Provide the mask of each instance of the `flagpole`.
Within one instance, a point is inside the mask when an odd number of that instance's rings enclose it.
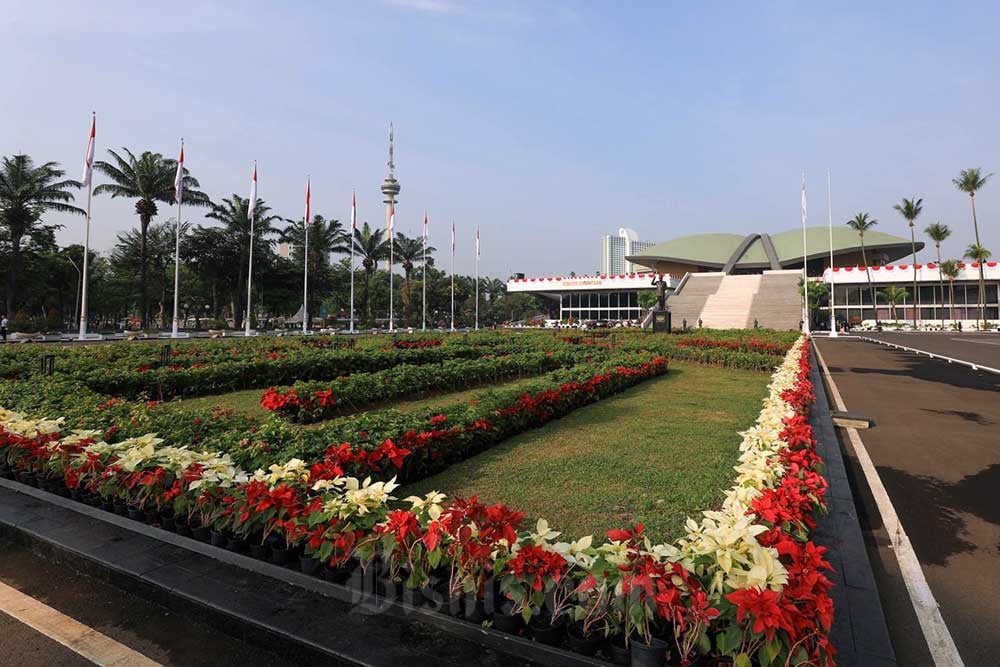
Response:
[[[426,271],[427,263],[427,251],[428,229],[427,214],[425,209],[424,227],[423,232],[423,248],[422,271],[422,331],[426,331],[426,291],[427,275]]]
[[[351,248],[350,273],[350,332],[354,333],[355,327],[354,291],[355,283],[355,246],[356,224],[356,196],[352,192],[351,230],[351,240],[350,244]]]
[[[476,236],[476,251],[475,274],[475,330],[479,331],[479,293],[478,289],[479,281],[479,228],[477,225]]]
[[[88,314],[87,296],[89,253],[89,246],[91,226],[92,176],[92,156],[93,144],[89,145],[85,166],[85,170],[87,174],[87,182],[88,188],[86,210],[86,222],[85,241],[82,268],[81,306],[78,339],[82,341],[86,339]],[[96,111],[92,116],[92,129],[91,142],[95,141],[96,121]]]
[[[803,305],[804,309],[803,326],[803,331],[807,336],[810,332],[808,297],[807,251],[807,243],[806,224],[807,220],[806,197],[805,176],[803,171],[802,176],[802,228],[803,250],[803,292],[804,300]]]
[[[171,338],[179,338],[178,312],[179,296],[179,228],[181,217],[181,204],[183,196],[182,186],[183,172],[183,146],[184,142],[182,137],[180,159],[178,166],[177,181],[175,185],[175,197],[177,200],[177,215],[175,225],[175,266],[174,285],[173,314]]]
[[[455,332],[455,270],[454,266],[455,256],[455,226],[453,221],[452,229],[451,260],[451,331]]]
[[[249,256],[247,286],[247,305],[245,321],[245,337],[249,337],[251,329],[251,301],[252,279],[253,255],[253,246],[256,198],[256,162],[255,160],[252,189],[252,195],[248,204],[248,210],[250,221],[249,247],[248,252]]]
[[[833,270],[834,263],[832,221],[832,196],[830,170],[828,168],[828,215],[829,233],[830,255],[830,273],[829,296],[830,320],[830,337],[837,337],[835,310],[834,279],[835,274]]]
[[[306,208],[304,219],[304,270],[303,293],[303,322],[302,329],[304,334],[308,332],[308,267],[308,229],[310,210],[310,185],[309,178],[307,175]]]

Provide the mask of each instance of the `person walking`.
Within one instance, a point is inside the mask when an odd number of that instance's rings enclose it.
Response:
[[[8,332],[8,327],[9,323],[8,319],[5,315],[0,321],[0,336],[2,336],[2,340],[5,344],[7,342]]]

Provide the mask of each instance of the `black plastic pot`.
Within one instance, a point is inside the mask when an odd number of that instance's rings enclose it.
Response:
[[[440,610],[452,616],[460,616],[463,608],[462,600],[462,596],[450,596]]]
[[[209,528],[204,526],[199,525],[191,528],[192,536],[193,538],[202,542],[210,542],[211,536],[211,532]]]
[[[273,564],[280,565],[284,565],[289,562],[291,550],[284,546],[272,545],[270,549],[270,560]]]
[[[486,618],[485,602],[482,600],[475,600],[467,596],[464,600],[464,616],[467,621],[474,624],[481,624]]]
[[[616,637],[609,642],[605,648],[605,652],[608,656],[613,664],[627,667],[630,663],[630,650],[625,646],[624,641],[621,637]]]
[[[561,618],[557,619],[555,623],[551,623],[548,617],[534,617],[528,625],[534,640],[544,644],[555,646],[560,644],[565,635],[565,624]]]
[[[212,529],[210,532],[210,543],[216,547],[225,548],[228,542],[228,536],[223,532]]]
[[[29,471],[19,471],[17,475],[17,480],[23,484],[31,486],[37,486],[37,477],[35,472]]]
[[[10,479],[13,478],[13,473],[11,469],[8,465],[4,464],[0,466],[0,478]]]
[[[69,495],[71,499],[78,502],[82,501],[82,495],[80,489],[75,488],[69,490]]]
[[[127,515],[129,519],[139,521],[145,521],[146,512],[137,506],[127,506]]]
[[[299,568],[302,573],[310,575],[316,573],[320,563],[317,559],[311,556],[299,556]]]
[[[262,544],[258,542],[251,542],[249,545],[249,553],[251,557],[258,559],[264,560],[268,558],[270,554],[269,552],[269,548],[266,544]]]
[[[508,614],[500,612],[495,612],[493,616],[493,627],[498,630],[510,634],[518,634],[524,627],[523,617],[519,614]]]
[[[225,548],[229,551],[239,553],[245,551],[247,548],[247,541],[245,537],[233,536],[229,536]]]
[[[632,667],[664,667],[667,663],[667,656],[669,644],[665,641],[657,638],[652,638],[649,644],[638,638],[630,643],[630,658]]]
[[[175,520],[173,516],[167,517],[161,517],[160,522],[160,527],[165,530],[173,532],[176,532],[176,525]]]
[[[110,512],[115,512],[114,504],[110,501],[102,499],[99,506],[103,511]]]
[[[567,646],[573,651],[585,656],[594,656],[601,647],[604,642],[604,637],[602,633],[598,632],[592,632],[585,635],[582,631],[582,627],[578,624],[573,624],[568,628],[566,642]]]

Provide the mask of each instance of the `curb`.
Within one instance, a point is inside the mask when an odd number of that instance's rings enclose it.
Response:
[[[302,664],[391,666],[403,664],[467,665],[482,667],[525,665],[552,667],[599,667],[608,663],[486,628],[429,609],[415,608],[312,576],[193,540],[6,479],[0,479],[0,538],[16,542],[45,557],[184,614],[191,615],[240,640],[286,654]]]
[[[835,569],[829,575],[836,585],[829,592],[835,604],[835,615],[829,638],[837,650],[837,664],[844,667],[859,666],[893,666],[897,664],[886,624],[883,610],[861,529],[840,445],[831,416],[825,385],[820,374],[813,342],[810,376],[816,396],[810,418],[819,455],[824,459],[829,486],[827,494],[828,514],[818,520],[812,539],[817,544],[828,548],[827,559]]]

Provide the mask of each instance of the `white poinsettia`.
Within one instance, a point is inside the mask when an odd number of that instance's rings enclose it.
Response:
[[[411,511],[418,516],[425,514],[432,521],[437,520],[443,511],[443,503],[446,499],[446,495],[437,491],[429,491],[423,498],[416,496],[410,496],[404,499],[411,504]]]
[[[561,532],[551,530],[548,521],[543,518],[537,520],[535,532],[530,533],[529,537],[536,546],[544,546],[561,535]]]

